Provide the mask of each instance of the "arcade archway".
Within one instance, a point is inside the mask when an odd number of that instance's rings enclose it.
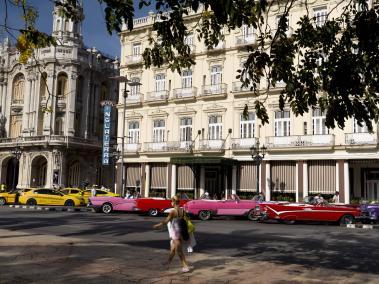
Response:
[[[43,187],[46,185],[47,167],[47,159],[43,156],[38,156],[33,159],[31,169],[31,178],[30,183],[32,187]]]

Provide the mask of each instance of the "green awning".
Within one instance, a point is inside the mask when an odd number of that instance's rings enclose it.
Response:
[[[205,164],[207,165],[212,164],[231,165],[236,164],[237,161],[233,159],[228,158],[216,157],[172,157],[170,161],[173,164],[185,165],[186,164]]]

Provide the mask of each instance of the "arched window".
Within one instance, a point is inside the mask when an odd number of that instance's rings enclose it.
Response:
[[[23,103],[24,99],[25,85],[25,78],[23,74],[18,74],[14,79],[13,83],[12,94],[12,103]]]
[[[57,114],[55,121],[55,135],[64,135],[64,121],[63,114]]]
[[[68,79],[67,75],[63,73],[64,74],[59,74],[58,79],[57,95],[58,99],[64,99],[67,94],[67,85]]]
[[[65,26],[64,31],[68,32],[69,30],[69,21],[67,18],[65,21]]]
[[[22,125],[22,114],[13,114],[15,115],[11,115],[10,124],[10,138],[16,138],[20,136],[21,135]]]
[[[101,85],[100,96],[100,101],[106,100],[108,97],[108,88],[106,83],[104,81]]]
[[[56,26],[55,30],[58,31],[62,30],[61,29],[61,23],[60,19],[57,19]]]

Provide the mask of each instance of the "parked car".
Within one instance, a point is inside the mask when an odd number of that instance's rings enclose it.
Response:
[[[108,214],[114,211],[124,211],[129,212],[136,211],[136,200],[134,199],[126,199],[119,197],[112,197],[104,196],[96,197],[98,196],[94,197],[90,197],[89,200],[89,207],[90,207],[94,208],[96,212],[102,212],[106,214]]]
[[[80,199],[76,197],[63,194],[63,193],[53,189],[48,189],[43,188],[39,189],[34,189],[27,192],[20,192],[19,203],[29,205],[45,205],[78,206],[83,203],[83,199]]]
[[[167,209],[171,208],[172,207],[171,203],[171,199],[159,198],[139,198],[134,200],[136,200],[136,210],[140,211],[142,213],[148,213],[149,216],[157,216],[163,213]],[[180,199],[180,207],[183,207],[189,200],[184,199]]]
[[[84,194],[84,191],[82,189],[78,188],[65,188],[60,190],[61,192],[67,195],[74,196],[80,198],[82,198]]]
[[[379,204],[377,203],[373,203],[369,204],[361,204],[360,208],[362,212],[362,220],[363,222],[378,223],[379,221]]]
[[[263,202],[259,204],[260,208],[261,220],[273,219],[284,223],[291,224],[297,221],[321,221],[338,222],[341,224],[350,224],[355,223],[356,219],[361,218],[361,209],[355,207],[339,205],[333,205],[326,202],[317,204],[311,203],[277,203]]]
[[[26,192],[31,190],[34,188],[27,188],[23,189],[19,189],[12,191],[2,191],[0,194],[0,206],[6,205],[7,204],[16,203],[17,199],[21,192]]]
[[[255,211],[256,207],[259,203],[259,201],[253,200],[241,200],[237,195],[233,195],[225,200],[209,200],[207,199],[193,200],[187,203],[184,207],[187,212],[191,215],[196,216],[202,221],[209,220],[213,216],[246,216],[250,220],[256,220],[257,218]]]

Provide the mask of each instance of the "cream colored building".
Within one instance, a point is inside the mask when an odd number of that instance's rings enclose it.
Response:
[[[141,54],[149,44],[148,38],[153,22],[160,19],[151,12],[148,16],[134,20],[134,30],[130,32],[125,30],[120,35],[122,49],[120,73],[132,80],[142,82],[142,87],[131,87],[126,103],[125,126],[125,184],[130,190],[140,185],[143,196],[170,196],[183,191],[198,198],[205,191],[220,196],[225,193],[236,192],[241,195],[256,191],[256,167],[252,159],[249,148],[259,142],[269,148],[259,170],[260,190],[264,192],[267,200],[290,196],[297,201],[310,194],[333,194],[339,190],[341,202],[349,203],[353,198],[379,199],[379,157],[376,126],[374,134],[368,133],[366,127],[360,127],[352,120],[347,122],[345,130],[335,129],[327,130],[324,125],[325,116],[317,109],[301,117],[295,117],[290,110],[279,111],[278,96],[281,84],[272,89],[265,103],[269,112],[270,123],[264,126],[255,115],[252,107],[255,100],[264,100],[263,96],[255,98],[249,89],[241,89],[241,85],[236,78],[236,71],[247,58],[246,45],[254,43],[257,35],[252,28],[245,27],[225,33],[225,40],[212,50],[207,50],[203,43],[198,41],[194,27],[199,16],[192,14],[186,18],[188,26],[194,33],[185,39],[191,47],[196,64],[180,74],[172,72],[165,67],[144,69]],[[309,10],[316,18],[316,24],[322,25],[328,12],[332,11],[331,17],[341,11],[342,7],[332,10],[337,1],[309,1]],[[306,11],[304,5],[298,5],[290,12],[288,36],[292,33],[296,23]],[[123,104],[122,89],[120,92],[118,110],[118,137],[122,137]],[[270,19],[270,27],[274,33],[278,16],[282,13],[282,9],[273,9]],[[252,111],[247,119],[243,119],[242,112],[246,103]],[[119,162],[117,185],[120,189],[121,173]],[[263,79],[259,88],[265,89],[266,85]]]
[[[31,58],[26,64],[20,64],[18,51],[6,40],[0,44],[0,111],[1,121],[0,156],[0,171],[1,183],[7,184],[8,188],[17,185],[18,188],[31,187],[51,187],[55,184],[66,186],[79,186],[83,181],[111,186],[113,182],[113,167],[101,167],[101,152],[103,116],[100,101],[104,99],[116,99],[117,83],[107,78],[118,74],[118,63],[94,48],[88,49],[83,45],[81,33],[81,24],[61,17],[56,7],[53,13],[53,28],[52,35],[56,38],[58,45],[37,50],[35,59]],[[18,164],[11,152],[18,146],[22,152]]]

